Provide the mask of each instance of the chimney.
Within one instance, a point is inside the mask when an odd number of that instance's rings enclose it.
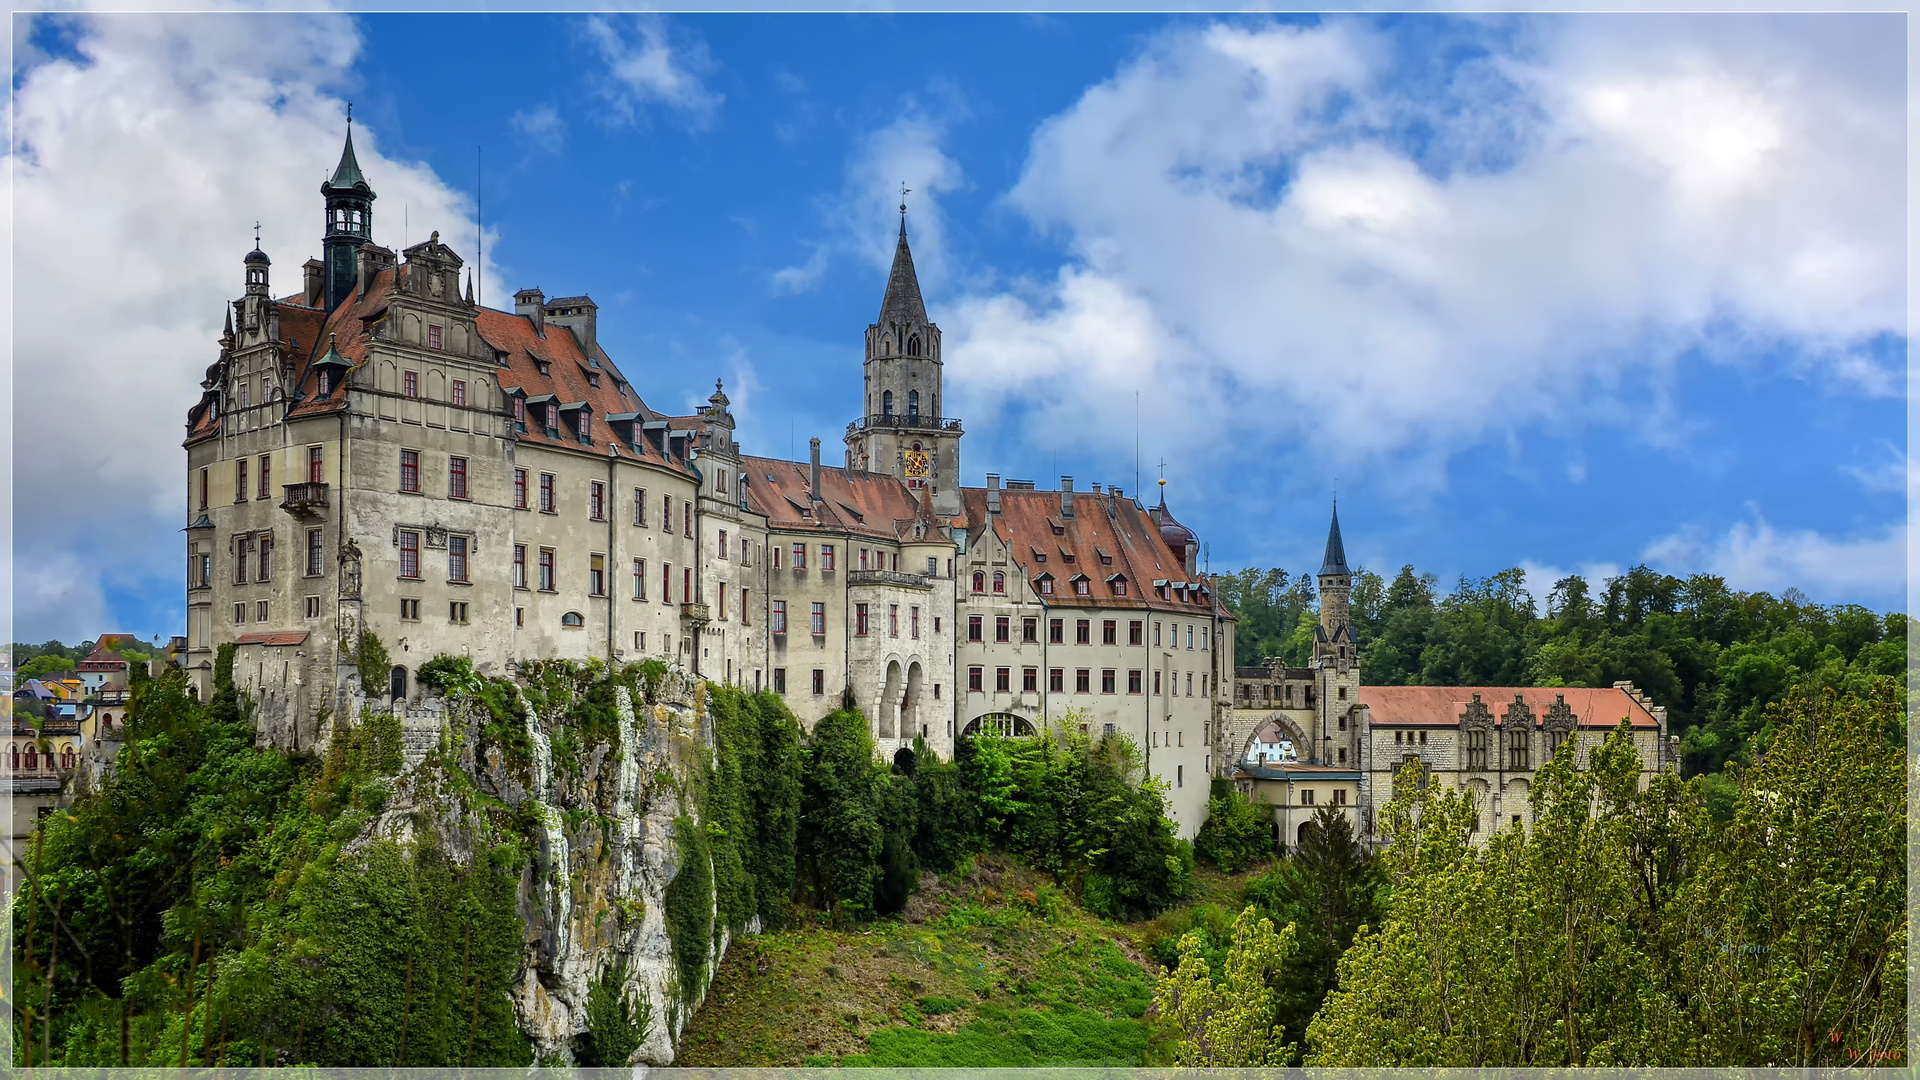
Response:
[[[1158,506],[1149,509],[1149,517],[1157,529],[1162,523],[1162,509]]]
[[[820,449],[821,443],[818,438],[811,438],[810,443],[810,452],[809,490],[811,501],[816,502],[824,501],[821,495],[820,476]]]
[[[319,308],[323,306],[325,298],[325,264],[317,259],[309,259],[304,266],[304,304],[311,308]]]
[[[544,337],[544,295],[539,288],[519,290],[514,297],[516,315],[530,317],[536,331]]]
[[[1102,485],[1098,482],[1093,482],[1090,486],[1092,493],[1096,495],[1100,494],[1102,490]]]
[[[988,473],[986,478],[987,486],[987,504],[988,514],[997,515],[1001,512],[1000,499],[1000,475],[993,473]]]
[[[1074,488],[1073,476],[1063,475],[1060,482],[1061,502],[1061,511],[1063,518],[1072,518],[1074,514],[1073,500]]]

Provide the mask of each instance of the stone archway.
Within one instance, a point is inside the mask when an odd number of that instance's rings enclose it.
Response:
[[[1294,718],[1280,712],[1250,714],[1244,718],[1236,715],[1227,725],[1225,745],[1221,749],[1223,768],[1230,769],[1243,761],[1259,732],[1276,724],[1286,737],[1292,740],[1303,761],[1310,760],[1312,748],[1298,722]]]
[[[896,738],[902,693],[902,673],[900,663],[896,660],[888,662],[885,685],[880,697],[877,721],[879,738]]]

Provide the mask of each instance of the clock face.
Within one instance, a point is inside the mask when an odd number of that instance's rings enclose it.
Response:
[[[927,478],[930,474],[930,452],[919,449],[904,451],[904,458],[905,474],[908,478],[921,479]]]

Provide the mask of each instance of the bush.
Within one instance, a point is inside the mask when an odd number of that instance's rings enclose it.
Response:
[[[674,832],[679,860],[678,870],[665,891],[665,921],[675,960],[681,1000],[689,1005],[698,999],[706,984],[707,963],[713,936],[713,875],[705,830],[689,817],[684,816],[675,820]]]
[[[378,636],[371,631],[363,630],[357,643],[355,658],[355,666],[360,676],[362,691],[370,696],[385,696],[392,667],[390,657],[384,644]]]
[[[587,1007],[588,1032],[581,1040],[582,1045],[577,1056],[579,1063],[586,1066],[615,1068],[627,1065],[633,1053],[644,1043],[651,1026],[651,1003],[645,996],[631,997],[626,993],[627,968],[621,964],[608,969],[590,986]]]
[[[1207,819],[1193,843],[1196,853],[1212,862],[1224,872],[1238,874],[1254,862],[1272,857],[1274,845],[1272,812],[1255,807],[1237,790],[1230,779],[1217,777],[1212,780]]]

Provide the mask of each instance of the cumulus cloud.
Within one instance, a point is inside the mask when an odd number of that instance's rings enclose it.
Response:
[[[937,289],[950,277],[950,224],[941,196],[960,190],[966,182],[960,164],[942,149],[949,121],[910,103],[898,118],[863,135],[848,159],[841,189],[820,202],[820,216],[828,235],[812,242],[809,260],[777,270],[770,279],[776,292],[808,292],[822,280],[835,254],[851,257],[884,273],[892,264],[900,204],[908,205],[908,228],[917,273],[924,289]],[[903,197],[902,185],[911,191]]]
[[[1141,389],[1154,405],[1150,426],[1168,452],[1205,451],[1229,438],[1357,475],[1435,477],[1454,451],[1543,423],[1573,426],[1607,412],[1622,383],[1700,353],[1724,362],[1773,363],[1846,393],[1897,393],[1899,380],[1871,350],[1876,338],[1904,333],[1903,238],[1905,182],[1903,38],[1893,20],[1607,18],[1448,24],[1485,55],[1434,75],[1433,48],[1393,36],[1428,32],[1339,19],[1310,28],[1224,23],[1169,31],[1038,129],[1008,204],[1061,244],[1068,257],[1055,275],[962,300],[946,321],[949,368],[969,417],[1040,400],[1059,437],[1123,458],[1132,433],[1110,421],[1117,403]]]
[[[510,119],[511,127],[524,137],[532,147],[547,153],[558,153],[564,144],[566,131],[565,121],[552,105],[542,105],[533,109],[516,111]]]
[[[301,263],[319,254],[319,183],[337,162],[344,130],[344,86],[361,44],[357,25],[347,16],[113,15],[62,17],[76,55],[42,55],[16,81],[13,216],[17,308],[34,314],[14,327],[15,504],[33,509],[16,531],[15,566],[30,568],[14,582],[17,631],[34,638],[87,639],[103,631],[177,632],[178,600],[139,612],[107,598],[159,593],[183,578],[183,548],[156,542],[185,524],[184,418],[217,351],[225,302],[242,293],[242,263],[258,220],[278,292],[297,291]],[[377,128],[355,125],[357,157],[377,192],[375,239],[396,247],[403,204],[419,238],[434,228],[471,259],[472,202],[421,165],[387,158]],[[487,280],[505,279],[490,265]]]
[[[584,21],[585,36],[607,68],[600,80],[600,91],[610,108],[609,119],[632,124],[647,105],[660,104],[679,111],[685,121],[696,126],[711,122],[725,98],[705,85],[701,77],[713,67],[703,40],[685,33],[675,33],[664,17],[654,15],[622,16],[594,15]]]
[[[1751,522],[1742,522],[1715,536],[1696,528],[1685,529],[1657,541],[1643,554],[1649,565],[1677,575],[1703,571],[1723,577],[1736,589],[1779,592],[1792,586],[1817,598],[1857,598],[1887,601],[1905,597],[1909,528],[1905,521],[1838,539],[1813,530],[1781,530],[1768,523],[1755,509]]]

